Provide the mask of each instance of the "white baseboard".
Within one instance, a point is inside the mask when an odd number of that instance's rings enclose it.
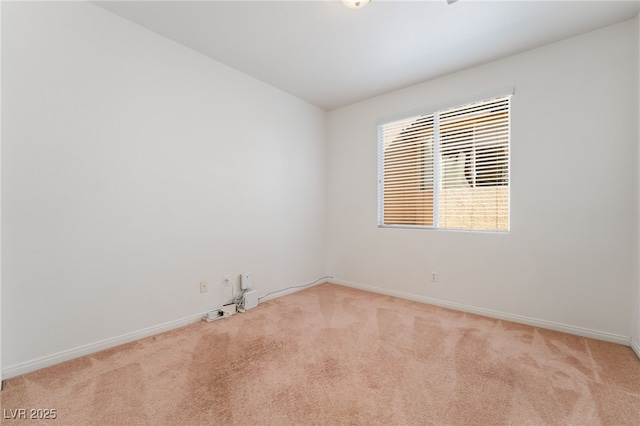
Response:
[[[291,288],[266,297],[260,301],[265,301],[290,294],[308,288],[328,282],[340,285],[434,305],[452,309],[533,326],[621,344],[631,347],[640,359],[640,345],[632,338],[548,321],[490,310],[392,290],[326,277],[330,278],[304,287]],[[107,339],[7,367],[2,370],[2,380],[8,379],[66,361],[164,332],[200,321],[206,312],[172,321],[113,338]]]
[[[43,368],[76,358],[154,335],[200,321],[207,313],[205,312],[199,314],[176,320],[113,338],[107,339],[32,360],[3,368],[1,374],[1,379],[5,380]],[[261,298],[261,302],[280,297],[317,285],[325,283],[332,277],[326,276],[306,285],[298,286],[285,289],[273,293],[268,296]]]
[[[640,359],[640,343],[637,341],[632,337],[630,340],[630,345],[633,350],[639,359]]]
[[[457,310],[532,326],[596,339],[621,344],[627,346],[631,345],[629,336],[625,336],[594,330],[528,317],[496,311],[432,298],[423,296],[386,289],[357,283],[338,279],[333,279],[329,282],[345,286],[410,300]],[[640,358],[640,349],[636,343],[634,350]]]
[[[86,345],[74,348],[4,368],[2,371],[2,379],[4,380],[57,364],[66,361],[137,340],[164,332],[200,321],[205,313],[199,314],[176,320],[113,338],[103,340]]]

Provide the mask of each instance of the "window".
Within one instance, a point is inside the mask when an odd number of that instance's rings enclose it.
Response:
[[[509,89],[460,106],[447,106],[402,119],[382,122],[378,127],[379,153],[379,226],[420,227],[492,231],[509,231],[509,185],[510,99],[513,89]]]

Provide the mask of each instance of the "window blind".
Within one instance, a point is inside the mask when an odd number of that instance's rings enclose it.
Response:
[[[510,95],[493,98],[380,124],[379,131],[380,164],[379,191],[380,212],[379,226],[417,226],[453,229],[504,231],[509,230],[509,183]]]

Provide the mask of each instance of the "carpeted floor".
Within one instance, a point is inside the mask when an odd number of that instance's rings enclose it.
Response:
[[[249,425],[423,425],[436,424],[469,425],[543,424],[564,425],[640,425],[640,361],[628,347],[478,316],[330,284],[325,284],[260,304],[257,308],[214,323],[199,323],[68,362],[6,381],[2,393],[3,425],[33,424],[33,420],[7,420],[18,409],[55,409],[57,420],[43,420],[41,424],[82,425],[199,425],[226,424]]]

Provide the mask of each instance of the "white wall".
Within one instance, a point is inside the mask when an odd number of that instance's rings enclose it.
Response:
[[[222,285],[223,275],[252,271],[259,294],[311,281],[325,274],[325,112],[85,2],[3,3],[2,120],[2,365],[6,377],[168,327],[220,305],[232,296]],[[199,281],[208,280],[210,291],[200,295]]]
[[[603,338],[628,344],[631,331],[632,301],[637,254],[638,109],[636,20],[632,20],[568,40],[457,73],[330,112],[328,116],[328,272],[346,284]],[[512,147],[511,233],[501,234],[421,230],[378,229],[377,224],[377,159],[376,122],[380,118],[505,87],[516,87],[512,103]],[[439,283],[429,281],[429,271],[439,272]]]
[[[229,295],[220,285],[223,275],[252,270],[260,294],[312,280],[328,272],[344,283],[613,340],[632,336],[640,343],[640,283],[637,276],[638,248],[638,52],[637,19],[334,111],[328,115],[327,219],[325,225],[325,114],[316,108],[86,3],[10,3],[2,2],[2,243],[1,364],[4,378],[184,322],[225,301]],[[379,118],[510,85],[514,85],[512,154],[512,232],[506,235],[376,228],[376,122]],[[199,281],[208,280],[211,290],[203,295],[197,291]],[[438,271],[440,283],[429,282],[431,270]]]
[[[633,303],[634,307],[631,345],[635,352],[640,358],[640,274],[640,253],[636,259],[636,270],[635,291],[633,297]],[[638,102],[640,102],[640,15],[636,17],[636,34],[638,38],[638,51],[637,56],[638,60],[637,67],[637,78]],[[638,122],[638,144],[640,147],[640,116]],[[637,246],[640,247],[640,232],[637,236]],[[640,224],[640,204],[637,220]],[[638,176],[638,181],[640,184],[640,173]],[[637,161],[640,165],[640,156]]]
[[[3,375],[2,364],[2,265],[1,246],[2,224],[0,219],[0,387],[2,386]],[[2,139],[2,106],[0,101],[0,218],[2,215],[2,206],[1,196],[2,188],[2,169],[1,165]],[[3,2],[0,1],[0,76],[1,78],[2,60],[2,45],[1,41],[2,37],[2,14]],[[2,99],[2,84],[0,84],[0,100]]]

